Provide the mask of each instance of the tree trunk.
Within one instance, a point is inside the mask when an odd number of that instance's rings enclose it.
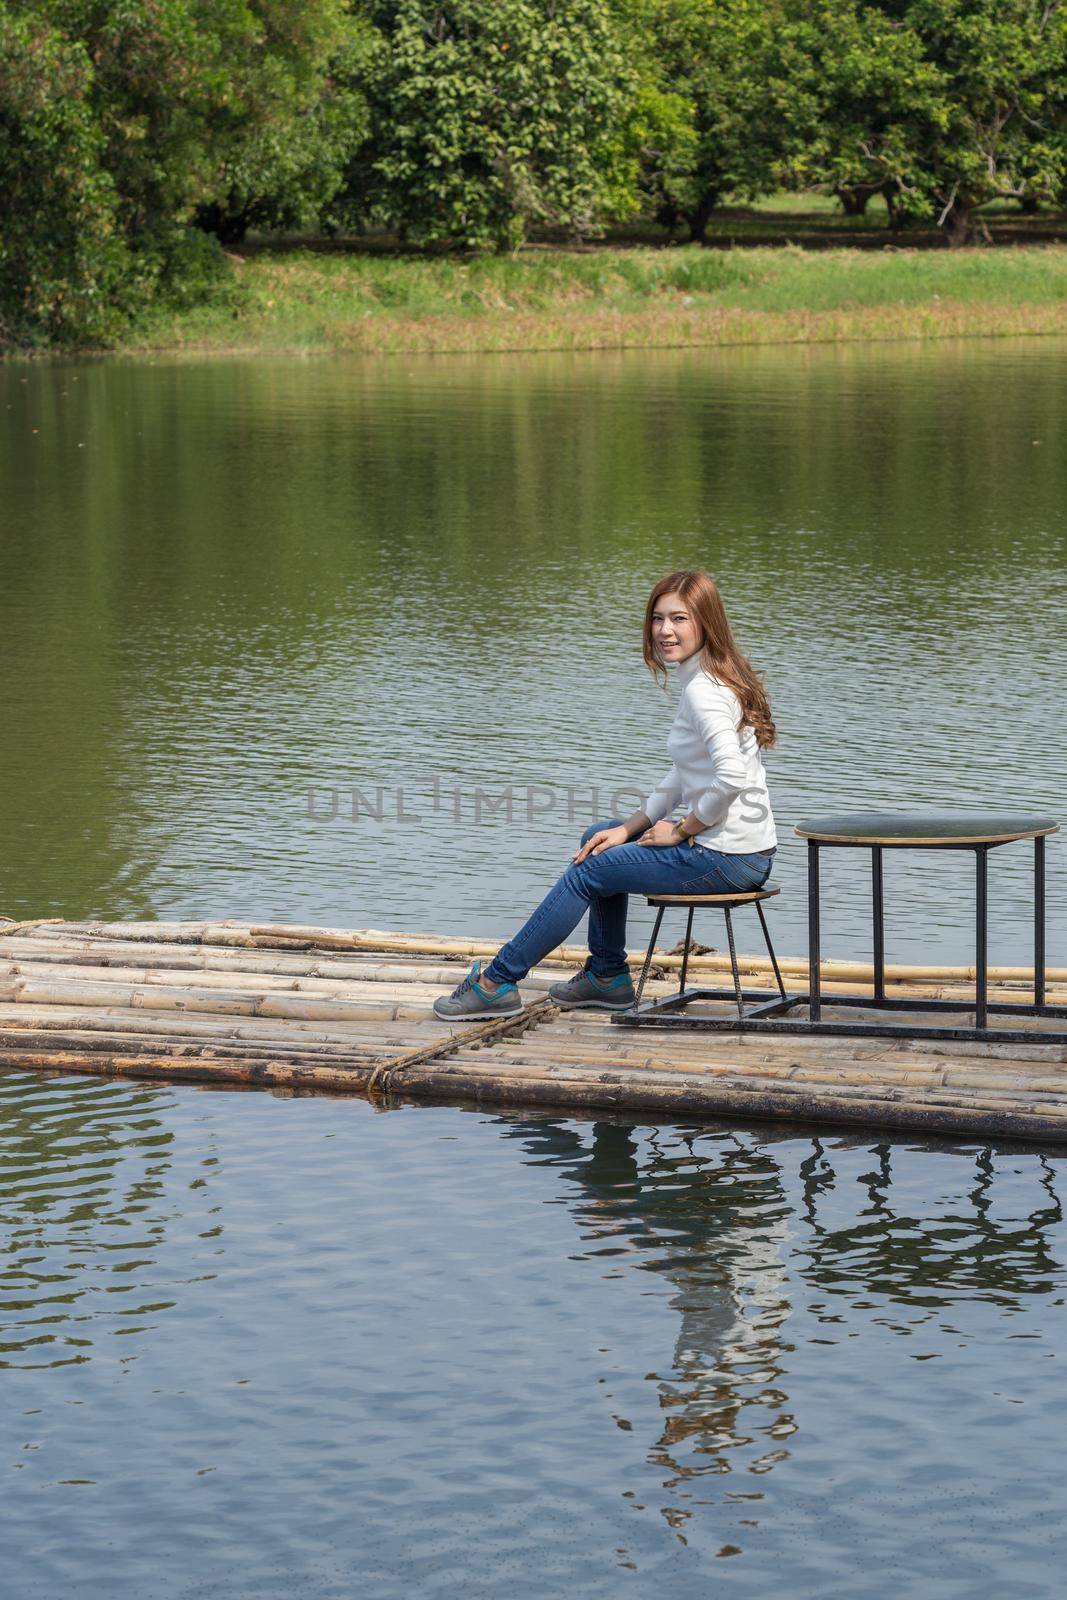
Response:
[[[949,248],[958,248],[974,242],[975,234],[975,221],[972,203],[957,197],[952,202],[941,224],[945,232]]]
[[[855,186],[838,188],[834,192],[841,203],[846,216],[864,216],[870,199],[878,192],[880,186],[860,184]]]
[[[195,225],[204,232],[215,235],[225,248],[242,242],[247,233],[248,225],[247,212],[234,213],[227,211],[216,202],[198,207],[194,217]]]
[[[665,196],[658,207],[655,216],[655,220],[657,224],[673,234],[678,228],[680,223],[683,219],[677,200],[672,196]]]
[[[905,224],[906,217],[899,203],[899,191],[896,183],[891,179],[883,185],[881,191],[886,203],[889,227],[895,233],[901,232]]]
[[[687,215],[691,242],[705,243],[707,227],[720,198],[719,192],[715,189],[707,189],[697,204]]]

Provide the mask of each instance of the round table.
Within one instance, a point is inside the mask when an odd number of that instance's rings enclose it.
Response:
[[[874,996],[834,996],[832,1003],[885,1007],[904,1006],[909,1010],[974,1009],[975,1029],[952,1029],[953,1036],[968,1037],[988,1032],[988,1010],[1058,1016],[1064,1009],[1045,1006],[1045,837],[1059,830],[1059,822],[1047,816],[1008,812],[853,812],[821,816],[797,823],[794,831],[808,842],[809,1016],[811,1023],[820,1023],[823,1000],[820,981],[820,906],[819,855],[822,848],[865,848],[871,850],[872,866],[874,959]],[[975,944],[976,990],[974,1008],[967,1002],[923,1001],[893,1001],[885,996],[883,850],[901,848],[975,851],[976,870]],[[1034,1003],[988,1005],[988,891],[987,858],[991,848],[1030,839],[1034,845]]]

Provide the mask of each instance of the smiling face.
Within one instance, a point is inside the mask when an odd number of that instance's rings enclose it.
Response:
[[[677,664],[694,654],[702,645],[701,631],[680,594],[668,593],[660,597],[653,610],[651,624],[652,641],[663,662]]]

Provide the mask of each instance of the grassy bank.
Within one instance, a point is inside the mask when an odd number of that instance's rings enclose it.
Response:
[[[447,352],[685,346],[1067,332],[1067,245],[1049,244],[1000,249],[944,250],[831,248],[812,252],[795,247],[710,250],[697,247],[655,248],[531,249],[513,257],[458,260],[315,248],[263,248],[250,253],[235,266],[236,284],[231,302],[144,318],[123,344],[125,352]]]

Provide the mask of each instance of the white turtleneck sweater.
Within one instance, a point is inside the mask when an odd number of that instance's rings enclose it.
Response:
[[[699,650],[677,666],[676,675],[681,689],[677,712],[666,744],[673,765],[641,808],[653,823],[672,813],[681,804],[709,826],[694,839],[700,847],[741,854],[768,850],[778,844],[764,769],[754,730],[747,725],[737,734],[742,709],[734,691],[702,668]]]

